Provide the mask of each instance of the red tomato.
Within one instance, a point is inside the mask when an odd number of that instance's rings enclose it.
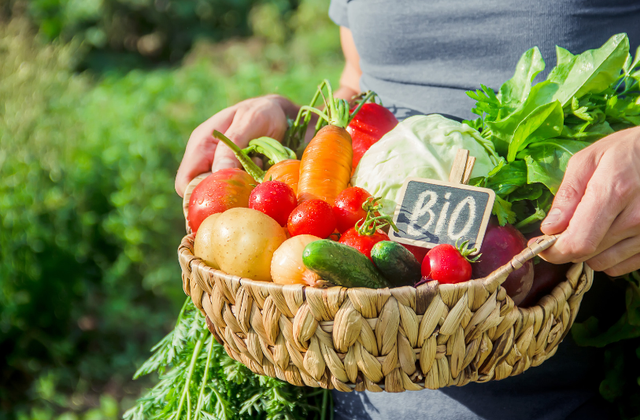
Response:
[[[335,203],[333,207],[333,211],[336,217],[338,231],[342,233],[355,226],[356,222],[366,217],[367,213],[362,207],[363,203],[371,196],[367,191],[359,187],[349,187],[340,192],[336,198]]]
[[[273,218],[282,226],[286,226],[288,221],[289,216],[293,210],[297,205],[297,200],[296,195],[292,188],[283,182],[277,181],[265,181],[252,190],[249,199],[249,208],[260,211]]]
[[[381,105],[374,103],[365,103],[349,124],[346,129],[352,137],[353,159],[352,168],[356,167],[364,153],[385,134],[393,129],[398,123],[398,121],[391,111]]]
[[[240,169],[234,168],[217,170],[199,183],[194,189],[190,197],[188,208],[188,222],[191,229],[195,234],[200,225],[209,215],[223,212],[231,208],[240,207],[248,207],[249,196],[256,182],[250,175]]]
[[[438,281],[443,284],[450,283],[458,283],[471,279],[472,269],[470,262],[464,257],[461,254],[457,248],[448,244],[441,244],[431,249],[426,255],[422,264],[422,275]]]
[[[298,205],[291,213],[288,220],[288,230],[292,236],[303,234],[310,234],[322,238],[326,238],[334,232],[336,227],[336,219],[331,206],[327,202],[317,199],[305,201]]]
[[[371,235],[363,235],[357,232],[356,228],[351,228],[342,235],[339,241],[341,243],[352,247],[358,250],[367,256],[372,262],[371,254],[371,250],[375,244],[381,241],[388,241],[390,237],[382,231],[380,229]]]

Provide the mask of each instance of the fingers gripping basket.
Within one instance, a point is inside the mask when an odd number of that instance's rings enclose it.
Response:
[[[286,286],[237,277],[212,268],[193,255],[193,233],[182,239],[179,252],[184,291],[206,317],[208,328],[232,358],[241,362],[256,373],[278,378],[298,386],[333,388],[346,392],[357,390],[400,392],[407,390],[435,389],[448,386],[503,379],[539,365],[554,354],[573,323],[585,292],[592,286],[593,272],[583,263],[574,264],[563,282],[531,308],[518,308],[500,285],[511,272],[555,242],[555,237],[542,238],[486,278],[453,285],[432,282],[421,286],[378,289],[336,287],[321,289],[295,285]]]

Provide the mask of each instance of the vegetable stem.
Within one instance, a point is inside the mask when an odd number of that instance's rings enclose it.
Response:
[[[326,418],[326,414],[328,402],[328,393],[331,392],[327,389],[325,389],[323,393],[323,397],[321,415],[321,420],[325,420]]]
[[[299,109],[314,113],[327,122],[331,121],[330,120],[329,116],[325,113],[315,108],[308,106],[303,106]]]
[[[514,226],[516,229],[520,229],[528,225],[544,219],[546,217],[546,213],[543,209],[537,208],[535,213],[519,222]]]
[[[191,393],[187,392],[186,401],[187,399],[187,420],[190,420],[191,416],[191,403],[190,394]]]
[[[263,181],[265,172],[255,164],[251,158],[241,149],[227,137],[219,131],[215,130],[214,129],[213,134],[214,138],[220,140],[232,150],[244,168],[257,182],[262,183]]]
[[[316,113],[329,124],[342,128],[346,128],[350,120],[349,105],[347,101],[343,99],[338,99],[333,96],[333,91],[328,80],[325,80],[319,85],[318,90],[323,99],[326,109],[326,113],[310,106],[301,107],[301,110],[304,110]],[[326,87],[327,91],[327,95],[325,96],[322,90]],[[320,120],[315,128],[318,129],[320,124]]]
[[[178,326],[183,317],[185,312],[191,301],[191,297],[189,296],[188,295],[180,311],[177,319],[176,326]]]
[[[369,236],[374,234],[379,229],[389,225],[393,228],[395,232],[398,232],[398,228],[393,221],[391,216],[385,214],[379,211],[382,207],[379,201],[382,197],[369,197],[363,204],[361,208],[367,212],[366,217],[356,222],[355,229],[361,235]],[[379,215],[375,217],[375,213],[379,213]]]
[[[198,420],[200,416],[200,411],[202,407],[203,402],[204,390],[206,386],[206,381],[207,381],[213,350],[214,345],[214,341],[213,337],[210,337],[210,341],[209,346],[207,353],[207,360],[205,365],[205,369],[202,380],[199,394],[196,406],[194,420]]]
[[[266,156],[270,164],[272,165],[281,161],[289,159],[295,159],[297,158],[294,152],[286,146],[282,145],[279,141],[269,137],[264,136],[251,140],[248,147],[241,150],[247,155],[252,152],[256,152]]]
[[[373,91],[369,90],[366,94],[362,100],[354,110],[355,111],[351,112],[349,117],[347,125],[350,123],[360,110],[362,107],[371,97],[375,96],[375,94]]]
[[[298,150],[302,144],[303,146],[308,124],[311,118],[311,113],[302,107],[299,110],[295,120],[288,131],[285,135],[284,145],[294,150]],[[308,107],[314,107],[320,96],[320,90],[317,90]]]
[[[196,343],[192,356],[184,387],[176,414],[176,419],[179,420],[183,405],[188,395],[189,391],[189,386],[193,373],[195,369],[195,365],[198,357],[197,357],[203,345],[203,337],[200,337]],[[188,417],[190,414],[190,404],[188,401]]]

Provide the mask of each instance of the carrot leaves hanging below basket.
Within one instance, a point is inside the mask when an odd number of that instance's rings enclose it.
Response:
[[[178,318],[175,328],[152,349],[153,355],[136,371],[135,378],[157,372],[160,378],[156,386],[147,392],[124,416],[124,420],[143,420],[154,419],[189,420],[240,419],[244,418],[261,419],[283,418],[292,419],[324,419],[332,408],[329,391],[290,385],[277,379],[256,375],[242,364],[230,358],[220,344],[216,342],[206,326],[205,319],[193,304],[191,298],[187,298]]]

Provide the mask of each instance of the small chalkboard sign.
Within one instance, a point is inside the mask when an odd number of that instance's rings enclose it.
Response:
[[[495,198],[495,193],[490,189],[470,186],[457,183],[417,178],[407,178],[401,190],[401,199],[400,204],[396,209],[393,219],[399,231],[389,230],[389,236],[395,241],[407,244],[430,248],[440,244],[455,244],[469,240],[469,248],[475,247],[479,248],[482,243]]]

